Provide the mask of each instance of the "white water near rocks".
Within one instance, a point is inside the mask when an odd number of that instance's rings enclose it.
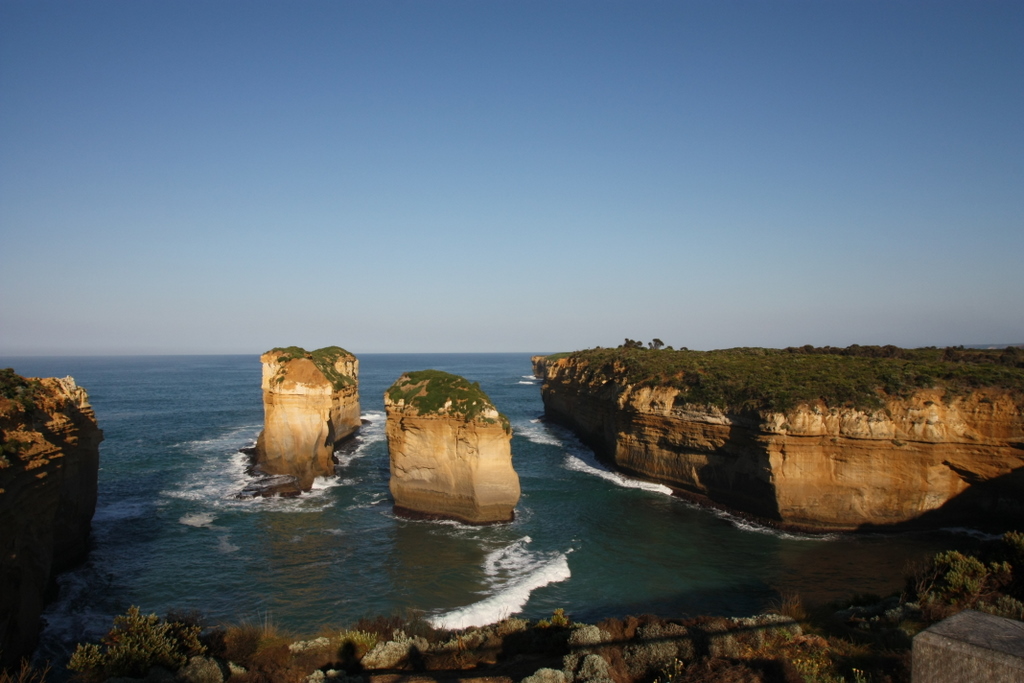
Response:
[[[169,610],[199,610],[215,622],[271,619],[277,626],[308,636],[323,626],[343,627],[366,615],[419,614],[445,629],[483,624],[514,615],[540,619],[559,607],[581,621],[648,612],[677,616],[707,613],[740,616],[762,611],[781,592],[800,591],[807,602],[835,599],[857,592],[883,593],[900,588],[905,563],[971,537],[963,533],[820,537],[781,533],[722,512],[706,510],[673,497],[665,486],[625,478],[603,464],[567,430],[541,420],[540,383],[530,376],[530,354],[361,355],[360,389],[364,424],[358,436],[339,449],[337,476],[316,480],[312,491],[297,498],[237,498],[252,481],[242,449],[254,444],[262,423],[259,360],[253,356],[0,359],[0,365],[30,376],[73,376],[89,393],[106,440],[101,447],[100,491],[89,558],[84,565],[59,577],[59,597],[48,607],[40,657],[63,663],[75,641],[98,638],[130,604],[161,615]],[[384,429],[383,392],[402,372],[430,368],[453,372],[478,382],[512,423],[514,462],[524,491],[513,523],[486,527],[407,520],[394,516],[388,486],[389,467]]]

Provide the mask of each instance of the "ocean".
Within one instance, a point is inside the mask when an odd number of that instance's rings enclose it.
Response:
[[[343,628],[368,615],[420,615],[442,628],[487,624],[513,614],[536,620],[559,608],[580,622],[630,614],[743,616],[765,611],[784,594],[800,593],[805,603],[819,603],[861,593],[886,594],[900,588],[908,566],[943,548],[964,546],[972,536],[963,530],[887,535],[805,535],[784,533],[681,501],[664,487],[625,478],[603,466],[569,431],[541,421],[540,382],[531,376],[530,354],[368,354],[360,356],[361,433],[340,451],[336,477],[318,479],[311,493],[292,499],[240,499],[235,496],[250,482],[241,448],[253,445],[262,425],[261,367],[257,356],[157,356],[45,358],[0,358],[0,364],[27,376],[72,376],[88,391],[104,436],[91,552],[85,564],[59,577],[59,593],[44,614],[46,624],[37,658],[63,663],[75,642],[97,638],[109,629],[113,616],[136,604],[146,613],[196,610],[218,623],[269,622],[298,635],[313,635],[323,627]],[[402,372],[429,368],[453,372],[478,382],[511,421],[513,459],[523,491],[513,523],[488,527],[401,519],[392,514],[382,394]]]

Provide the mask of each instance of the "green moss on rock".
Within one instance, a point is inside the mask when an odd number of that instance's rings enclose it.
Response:
[[[335,365],[339,359],[355,359],[354,355],[339,346],[330,346],[310,351],[297,346],[289,346],[287,347],[276,347],[266,353],[277,353],[277,361],[282,364],[292,360],[304,358],[310,359],[318,369],[331,384],[336,391],[356,384],[356,379],[337,370]],[[275,380],[279,382],[283,381],[282,368]]]
[[[461,416],[468,420],[479,420],[486,423],[500,423],[507,432],[511,428],[507,417],[500,413],[498,419],[484,417],[484,412],[497,409],[477,382],[472,382],[460,376],[437,370],[433,369],[404,373],[386,392],[390,401],[397,404],[401,401],[412,407],[420,414],[439,413],[450,400],[451,404],[445,414]]]

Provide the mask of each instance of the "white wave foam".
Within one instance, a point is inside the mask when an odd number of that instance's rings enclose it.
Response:
[[[346,467],[354,461],[369,454],[369,447],[386,439],[385,427],[386,421],[386,414],[381,411],[369,411],[362,414],[361,418],[364,422],[355,438],[355,446],[351,450],[343,448],[341,452],[335,453],[339,466]]]
[[[519,381],[518,384],[523,385],[535,386],[537,382],[533,381]]]
[[[209,439],[196,440],[183,442],[175,445],[192,453],[198,454],[231,451],[247,446],[255,445],[255,439],[263,425],[256,425],[240,426],[229,430],[223,434]]]
[[[323,491],[340,486],[346,485],[347,481],[350,485],[353,480],[344,480],[334,476],[330,477],[315,477],[311,486],[310,493]]]
[[[238,551],[240,547],[231,543],[227,534],[219,538],[218,551],[225,554],[232,553]]]
[[[673,495],[672,489],[664,485],[633,479],[603,467],[594,461],[586,462],[580,454],[566,453],[565,464],[566,469],[597,476],[621,487],[639,489],[666,495]]]
[[[226,508],[249,512],[267,511],[297,513],[320,512],[333,506],[336,500],[326,494],[329,490],[352,480],[339,480],[329,476],[315,481],[313,490],[293,498],[271,497],[238,498],[237,495],[255,481],[248,472],[249,458],[246,454],[236,451],[228,453],[214,452],[204,459],[200,467],[174,488],[161,491],[161,496],[185,501],[214,510]]]
[[[533,553],[527,547],[531,540],[528,536],[488,554],[484,561],[483,568],[491,583],[489,596],[473,604],[432,617],[427,620],[436,628],[455,630],[494,623],[509,615],[519,612],[525,607],[533,591],[547,585],[567,580],[571,576],[566,553]]]
[[[210,527],[215,518],[215,515],[208,513],[195,513],[182,516],[179,520],[181,524],[194,527]]]
[[[375,506],[387,500],[389,497],[389,493],[375,493],[370,495],[368,499],[364,502],[357,502],[345,508],[346,511],[361,509],[367,509]]]
[[[784,531],[748,520],[732,514],[726,511],[690,503],[685,503],[691,507],[713,515],[728,522],[741,531],[773,536],[784,540],[803,541],[833,541],[842,537],[838,534],[824,534],[818,535]]]
[[[985,541],[992,541],[1001,539],[1003,535],[984,532],[980,530],[963,527],[947,527],[940,529],[943,531],[954,534],[966,535],[975,539]]]
[[[532,420],[527,423],[517,423],[514,433],[524,437],[534,443],[542,445],[562,446],[563,442],[553,433],[547,428],[546,424],[538,420]]]
[[[534,375],[530,374],[532,375],[526,375],[520,376],[525,379],[537,380],[541,379]]]

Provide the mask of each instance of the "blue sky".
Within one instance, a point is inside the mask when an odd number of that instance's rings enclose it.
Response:
[[[413,2],[150,0],[66,2],[0,0],[0,354],[257,353],[276,345],[341,345],[355,352],[548,351],[616,345],[627,337],[703,349],[745,346],[896,344],[907,346],[1024,342],[1024,2],[774,1],[639,2],[492,0]]]

